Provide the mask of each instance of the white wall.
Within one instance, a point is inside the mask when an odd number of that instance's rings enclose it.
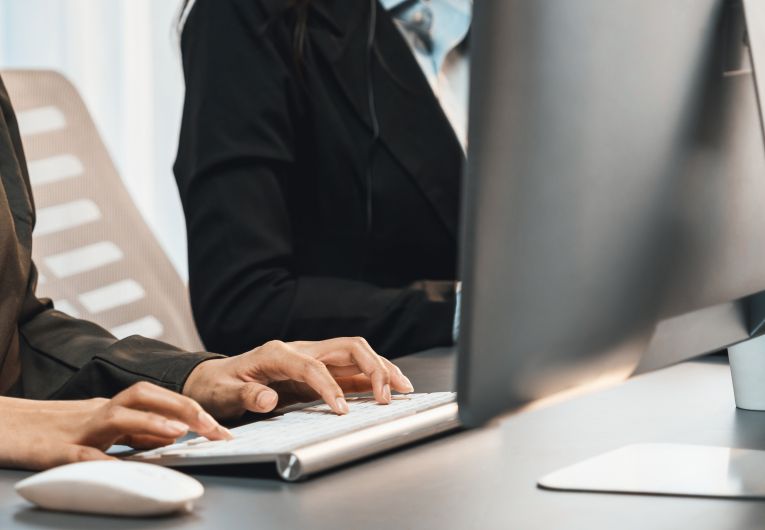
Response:
[[[0,68],[46,68],[63,72],[80,91],[123,178],[137,205],[182,276],[187,278],[185,227],[172,171],[172,164],[175,156],[183,94],[183,82],[175,26],[180,0],[0,0]]]

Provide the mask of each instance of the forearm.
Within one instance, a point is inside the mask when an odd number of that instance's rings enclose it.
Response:
[[[63,463],[61,457],[65,449],[60,445],[52,442],[61,436],[70,441],[74,441],[76,432],[82,428],[83,420],[97,408],[102,400],[96,400],[65,402],[46,402],[2,397],[0,401],[0,423],[2,431],[0,438],[0,467],[31,469],[42,469]]]
[[[442,288],[452,282],[418,282],[411,286],[395,289],[386,289],[364,282],[341,281],[348,288],[342,289],[336,280],[328,282],[323,278],[310,281],[303,281],[305,288],[297,294],[286,335],[288,340],[297,340],[304,332],[318,339],[333,336],[364,336],[381,355],[391,358],[438,346],[444,346],[452,343],[452,327],[454,311],[454,298],[453,287],[446,289]]]
[[[214,276],[219,278],[226,274],[216,274],[202,281],[208,290],[206,295],[195,303],[195,314],[204,341],[209,348],[228,354],[234,354],[270,340],[322,340],[338,336],[363,336],[384,356],[393,357],[429,348],[451,344],[454,313],[454,288],[437,293],[420,288],[385,289],[363,282],[334,278],[300,277],[278,281],[279,288],[275,289],[266,283],[260,284],[245,277],[238,286],[228,285],[233,290],[215,289]]]
[[[0,418],[4,418],[8,415],[20,413],[44,414],[48,412],[75,411],[82,411],[84,408],[97,406],[103,399],[76,400],[62,401],[44,401],[22,398],[0,397]]]
[[[134,336],[120,341],[95,324],[72,318],[55,310],[45,309],[26,318],[20,325],[21,337],[20,357],[22,366],[20,390],[20,397],[36,399],[84,399],[96,397],[110,397],[137,382],[146,381],[179,392],[187,376],[198,363],[216,356],[208,353],[189,353],[160,342]]]

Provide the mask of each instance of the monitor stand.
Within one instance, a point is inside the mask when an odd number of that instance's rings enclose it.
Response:
[[[747,499],[765,499],[765,451],[679,444],[637,444],[624,447],[546,475],[537,482],[540,488],[552,490],[609,493],[642,494]]]
[[[708,497],[746,499],[765,499],[765,451],[694,445],[654,443],[630,445],[573,465],[542,477],[538,482],[539,487],[551,490]],[[763,145],[765,149],[765,0],[742,0],[747,47],[758,100],[760,124],[763,132]],[[750,335],[755,336],[765,331],[765,292],[752,295],[745,301]],[[740,46],[740,39],[734,45]]]

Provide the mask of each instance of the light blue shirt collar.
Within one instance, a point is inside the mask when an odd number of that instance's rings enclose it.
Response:
[[[408,0],[379,0],[380,3],[385,10],[391,10],[407,1]],[[472,11],[473,0],[446,0],[446,3],[459,6],[466,5],[468,9],[468,11]],[[445,1],[443,0],[431,0],[434,2]]]
[[[437,76],[449,52],[462,42],[467,34],[471,23],[473,0],[431,0],[427,2],[420,0],[413,3],[412,7],[406,10],[405,13],[414,9],[428,8],[433,14],[433,25],[430,31],[430,36],[432,40],[432,51],[428,54],[432,60],[434,72]],[[382,7],[389,11],[403,4],[408,0],[379,0]]]
[[[380,3],[384,9],[389,10],[390,10],[396,7],[406,1],[407,0],[380,0]]]

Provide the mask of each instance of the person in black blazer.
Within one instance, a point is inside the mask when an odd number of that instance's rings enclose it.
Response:
[[[363,335],[379,353],[391,357],[453,343],[460,178],[465,159],[463,148],[404,38],[387,11],[377,6],[373,49],[368,49],[372,3],[360,0],[198,0],[186,10],[181,36],[186,93],[178,154],[174,169],[187,222],[191,300],[197,325],[207,348],[231,354],[266,340],[319,339],[339,335]]]

